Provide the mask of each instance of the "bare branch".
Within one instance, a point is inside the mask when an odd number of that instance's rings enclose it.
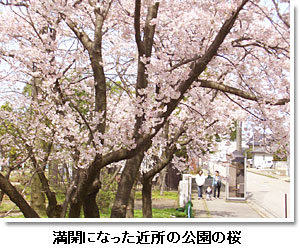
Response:
[[[141,4],[141,0],[136,0],[135,3],[134,21],[135,37],[139,54],[139,55],[143,55],[144,53],[144,46],[141,39],[140,26],[140,18]]]
[[[250,114],[261,121],[265,121],[265,119],[259,117],[252,112],[246,108],[244,107],[240,104],[234,100],[225,92],[223,92],[226,97],[234,103]]]
[[[196,80],[201,83],[200,87],[214,89],[219,90],[225,93],[233,94],[237,96],[241,97],[245,99],[254,101],[258,102],[259,100],[259,98],[253,94],[236,88],[222,84],[222,83],[207,80],[203,80],[199,79],[200,80]],[[275,102],[270,100],[266,101],[266,104],[273,105],[284,105],[289,102],[290,102],[290,99],[288,98],[284,98],[276,101]]]
[[[79,28],[77,24],[69,18],[67,18],[65,14],[61,13],[61,15],[64,20],[68,26],[73,32],[82,44],[87,51],[91,52],[93,43],[86,33],[80,28]]]

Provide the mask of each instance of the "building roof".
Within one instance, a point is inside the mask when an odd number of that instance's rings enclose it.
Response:
[[[256,145],[256,147],[260,146],[264,146],[271,143],[272,141],[273,140],[269,137],[265,137],[267,136],[263,134],[261,134],[257,137],[258,136],[255,136],[253,140],[253,135],[252,137],[251,137],[247,143],[248,146],[253,146],[253,141],[254,139],[254,148]]]
[[[262,153],[270,155],[272,155],[272,153],[267,152],[265,148],[261,147],[256,147],[258,148],[253,148],[255,149],[251,152],[254,154],[258,153]]]

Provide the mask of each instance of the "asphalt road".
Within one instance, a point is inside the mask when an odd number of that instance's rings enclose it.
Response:
[[[287,201],[287,215],[289,218],[290,212],[290,183],[285,181],[272,178],[248,172],[247,175],[247,191],[248,199],[251,200],[264,209],[269,213],[270,217],[279,218],[285,218],[285,195],[286,193],[288,198]]]

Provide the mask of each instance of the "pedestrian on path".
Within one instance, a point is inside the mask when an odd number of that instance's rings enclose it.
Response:
[[[203,188],[205,181],[206,177],[204,175],[202,170],[200,170],[198,174],[196,176],[196,181],[198,188],[198,199],[202,199]]]
[[[221,176],[219,175],[219,171],[215,171],[215,175],[214,175],[212,184],[214,188],[214,197],[215,199],[217,194],[217,198],[220,198],[220,194],[221,182]]]

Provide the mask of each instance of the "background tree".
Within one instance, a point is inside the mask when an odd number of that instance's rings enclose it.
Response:
[[[218,121],[214,126],[194,127],[194,122],[188,121],[188,136],[193,138],[205,151],[210,143],[199,134],[213,134],[225,127],[234,119],[244,120],[249,119],[258,126],[269,129],[285,151],[289,152],[289,1],[267,2],[245,0],[235,1],[218,1],[212,5],[210,1],[129,1],[125,0],[85,1],[34,1],[0,1],[5,11],[0,16],[1,21],[8,24],[1,28],[0,48],[1,64],[1,95],[12,103],[15,111],[22,107],[32,109],[36,112],[14,112],[15,117],[0,111],[1,120],[13,123],[17,136],[9,135],[9,140],[30,155],[32,166],[38,173],[48,201],[47,216],[63,216],[68,206],[70,217],[79,217],[82,207],[85,217],[100,217],[96,196],[101,187],[100,176],[101,170],[113,164],[126,160],[110,217],[125,217],[131,190],[138,173],[145,154],[161,135],[160,131],[178,108],[185,107],[199,112],[207,124]],[[54,160],[59,164],[72,163],[76,173],[68,188],[65,202],[59,205],[45,173],[47,163]],[[30,84],[37,94],[35,100],[19,93],[24,84]],[[42,140],[49,146],[43,150],[37,150],[36,140]],[[31,81],[33,77],[40,79],[35,83]]]

